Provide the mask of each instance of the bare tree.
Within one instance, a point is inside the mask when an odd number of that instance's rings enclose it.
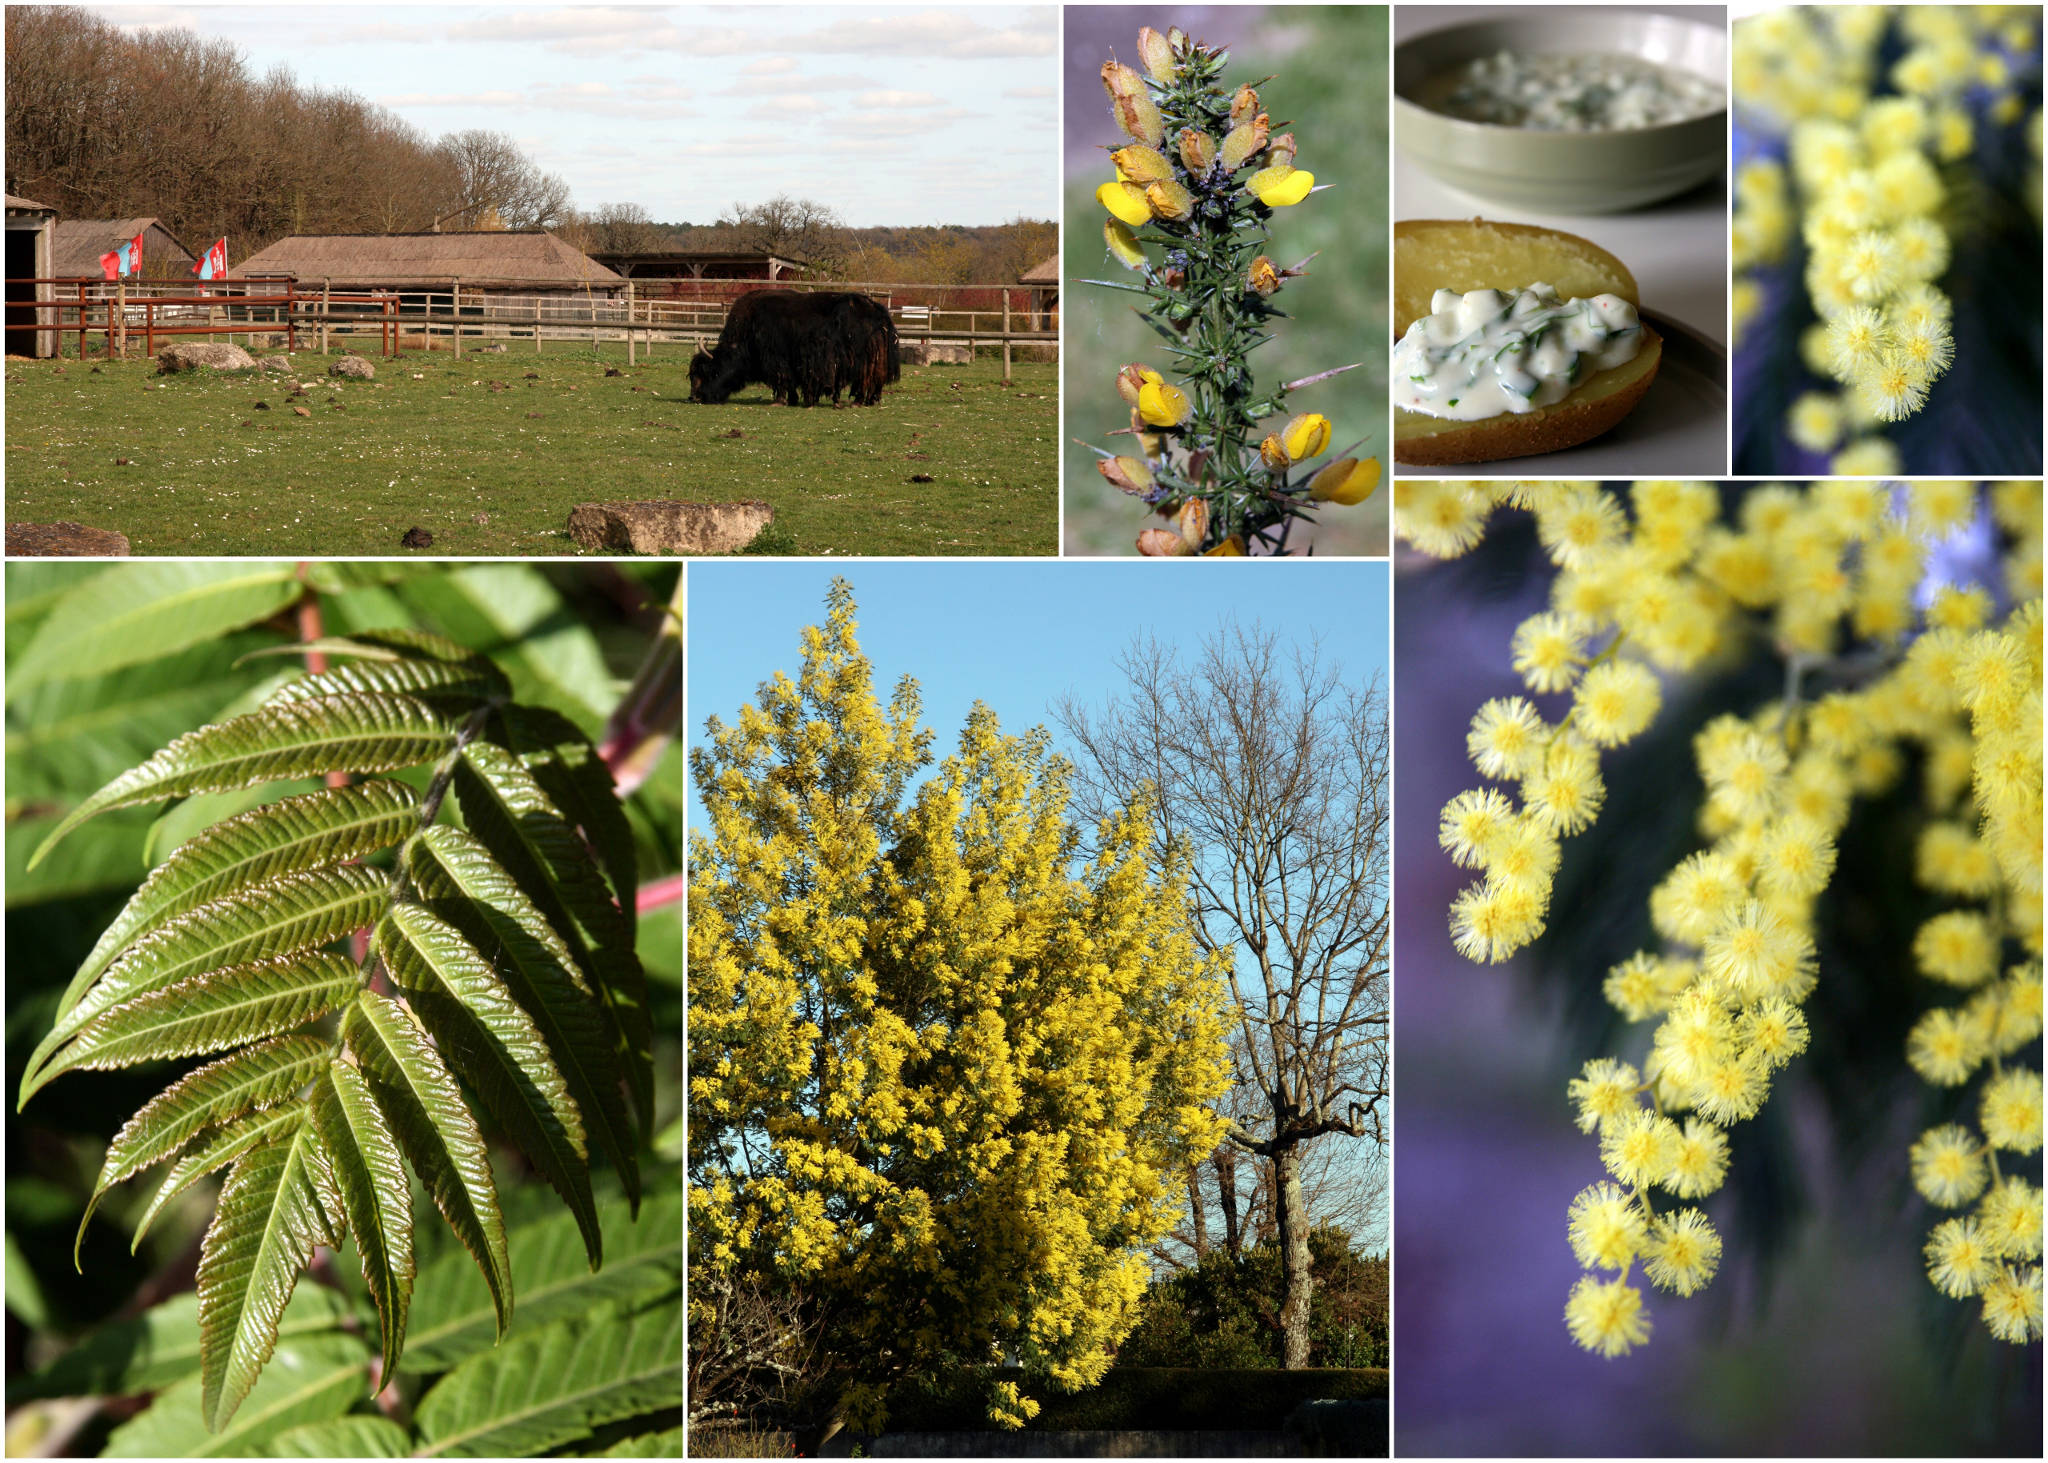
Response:
[[[805,262],[821,273],[834,273],[848,251],[847,230],[843,219],[828,205],[784,194],[758,205],[735,204],[716,224],[734,249],[771,253]]]
[[[508,134],[481,129],[470,129],[445,136],[440,148],[452,165],[458,189],[447,207],[467,227],[545,228],[563,219],[570,210],[570,194],[565,181],[542,170],[528,158]]]
[[[1269,1208],[1282,1250],[1285,1298],[1280,1317],[1286,1366],[1306,1365],[1313,1284],[1308,1241],[1312,1220],[1303,1167],[1319,1142],[1362,1140],[1384,1151],[1387,1113],[1388,962],[1389,744],[1383,681],[1356,684],[1322,662],[1315,646],[1285,654],[1273,632],[1226,622],[1191,667],[1150,637],[1139,638],[1117,661],[1130,690],[1092,711],[1068,697],[1056,717],[1082,753],[1077,778],[1080,808],[1093,819],[1149,790],[1166,842],[1190,856],[1193,913],[1200,940],[1226,958],[1237,1017],[1238,1086],[1229,1102],[1227,1144],[1269,1167]],[[1226,1210],[1240,1198],[1235,1174],[1218,1196]]]
[[[659,251],[671,247],[671,235],[667,229],[653,221],[644,206],[630,203],[604,203],[587,213],[571,212],[557,232],[585,253],[642,253]]]

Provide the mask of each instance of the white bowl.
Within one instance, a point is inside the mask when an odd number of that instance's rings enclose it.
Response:
[[[1543,131],[1468,121],[1431,110],[1414,100],[1432,78],[1498,51],[1557,54],[1622,53],[1709,81],[1726,92],[1728,38],[1724,27],[1657,13],[1605,8],[1583,9],[1541,6],[1516,14],[1453,25],[1410,38],[1394,51],[1395,143],[1410,159],[1445,183],[1489,201],[1539,213],[1581,215],[1623,212],[1674,196],[1718,174],[1727,159],[1726,104],[1702,116],[1645,128],[1598,132]]]

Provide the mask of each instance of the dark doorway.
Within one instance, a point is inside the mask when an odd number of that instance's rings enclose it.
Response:
[[[38,274],[35,265],[37,230],[9,228],[6,232],[5,276],[6,282],[5,324],[9,327],[37,324],[34,306],[37,286],[26,282]],[[37,352],[38,332],[10,329],[6,332],[5,353],[11,355],[34,356]]]

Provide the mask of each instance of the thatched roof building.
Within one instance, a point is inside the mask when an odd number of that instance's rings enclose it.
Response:
[[[785,281],[803,278],[808,268],[807,262],[762,251],[659,250],[655,251],[615,252],[599,251],[590,256],[624,276],[640,279],[708,279]]]
[[[119,219],[60,219],[56,225],[53,246],[54,275],[65,277],[103,278],[101,256],[140,234],[144,236],[142,278],[188,280],[197,257],[154,216]]]
[[[1054,254],[1019,276],[1019,283],[1031,287],[1030,328],[1044,330],[1056,329],[1057,325],[1060,296],[1059,254]]]
[[[584,291],[607,294],[624,286],[624,278],[543,229],[387,234],[297,235],[280,240],[230,268],[229,278],[294,275],[302,285],[328,280],[338,289],[447,290],[458,280],[464,285],[538,293]]]

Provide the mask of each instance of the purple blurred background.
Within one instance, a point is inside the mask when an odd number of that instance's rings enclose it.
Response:
[[[1575,1131],[1563,1090],[1583,1061],[1606,1050],[1566,1031],[1565,986],[1599,981],[1635,948],[1636,931],[1590,932],[1601,958],[1567,980],[1538,981],[1527,953],[1505,966],[1473,966],[1454,952],[1445,911],[1471,876],[1436,847],[1437,810],[1455,793],[1480,783],[1463,754],[1469,716],[1486,697],[1524,692],[1507,664],[1513,625],[1544,606],[1550,572],[1521,513],[1503,513],[1475,558],[1443,564],[1404,552],[1396,560],[1395,688],[1396,852],[1395,1430],[1397,1455],[2040,1454],[2040,1346],[2009,1349],[1983,1332],[1974,1302],[1946,1302],[1927,1285],[1918,1250],[1933,1218],[1903,1179],[1904,1153],[1921,1120],[1912,1100],[1873,1105],[1856,1133],[1839,1130],[1795,1063],[1773,1092],[1806,1204],[1798,1218],[1749,1227],[1783,1245],[1768,1273],[1737,1230],[1769,1197],[1745,1191],[1739,1175],[1703,1205],[1729,1242],[1720,1277],[1690,1300],[1644,1289],[1654,1328],[1649,1346],[1608,1361],[1573,1346],[1561,1322],[1565,1298],[1580,1272],[1565,1239],[1565,1208],[1578,1190],[1602,1177],[1596,1142]],[[1607,819],[1683,797],[1689,769],[1636,765],[1630,782],[1610,756]],[[1761,1140],[1758,1120],[1731,1132],[1735,1149]],[[1823,963],[1822,980],[1854,981],[1858,973]],[[1554,909],[1548,942],[1572,916]],[[1687,688],[1667,689],[1667,715]]]

